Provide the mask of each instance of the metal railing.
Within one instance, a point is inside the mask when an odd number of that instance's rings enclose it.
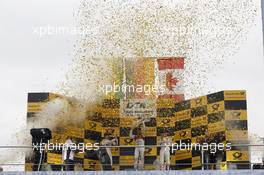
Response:
[[[199,163],[182,163],[170,164],[179,167],[190,167],[195,166],[201,167],[202,170],[205,170],[206,165],[207,166],[211,167],[220,166],[224,163],[222,162],[214,163],[209,162],[205,162],[204,157],[204,152],[206,152],[202,149],[197,151],[201,151],[200,160],[202,161]],[[128,145],[117,145],[115,146],[97,146],[100,148],[143,148],[141,147],[147,148],[151,148],[155,147],[158,148],[163,147],[165,146],[159,145],[146,145],[142,146]],[[3,145],[5,146],[0,146],[0,150],[7,149],[32,149],[37,146],[18,145]],[[232,147],[245,147],[247,148],[249,155],[251,151],[250,148],[255,147],[263,147],[263,153],[264,151],[264,144],[232,144]],[[247,162],[227,162],[227,164],[232,165],[248,165],[249,169],[253,169],[253,165],[256,164],[249,161]],[[0,162],[0,167],[11,166],[24,166],[27,164],[25,163],[5,163]],[[93,165],[85,163],[80,164],[83,166],[88,166],[93,167],[98,166],[102,166],[101,162],[100,164]],[[134,164],[128,164],[124,163],[116,164],[115,163],[112,165],[125,166],[134,166]],[[53,165],[60,166],[66,166],[70,164],[48,164],[48,165],[53,166]],[[189,147],[187,146],[187,150],[191,151],[193,147]],[[39,164],[29,163],[32,167],[33,165],[37,165]],[[45,148],[44,144],[43,146],[38,146],[40,148]],[[40,165],[47,165],[47,164],[48,163],[44,163]],[[102,164],[105,165],[111,165],[109,164]],[[180,168],[178,169],[182,169],[184,168]],[[186,147],[185,145],[184,148],[186,148]],[[147,164],[150,165],[152,164]]]

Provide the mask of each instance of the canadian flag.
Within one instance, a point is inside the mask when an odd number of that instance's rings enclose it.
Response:
[[[156,81],[158,88],[158,93],[157,91],[158,98],[171,98],[175,99],[175,102],[179,102],[184,100],[184,84],[183,86],[184,80],[184,58],[180,57],[164,57],[162,58],[158,58],[157,60],[156,77]]]

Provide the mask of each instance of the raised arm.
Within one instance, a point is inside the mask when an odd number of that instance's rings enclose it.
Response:
[[[117,145],[118,143],[118,142],[117,138],[115,138],[111,140],[111,145]]]
[[[133,135],[133,128],[130,129],[129,137],[133,139],[135,138],[135,135]]]

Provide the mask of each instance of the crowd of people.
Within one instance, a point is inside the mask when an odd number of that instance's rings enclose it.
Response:
[[[136,121],[136,124],[132,125],[129,133],[129,137],[135,141],[134,158],[134,170],[143,170],[144,168],[145,141],[145,121],[140,119]],[[118,139],[110,134],[109,133],[105,133],[103,138],[100,143],[100,148],[97,152],[97,156],[101,164],[104,171],[108,171],[113,170],[112,165],[113,167],[113,159],[112,155],[111,148],[118,145]],[[160,140],[157,146],[160,147],[159,156],[159,160],[155,160],[153,164],[156,170],[170,170],[170,160],[171,156],[170,151],[172,143],[172,138],[166,131],[161,134]],[[71,137],[68,137],[64,145],[69,145],[68,149],[64,150],[62,155],[65,165],[63,169],[67,171],[71,171],[74,170],[74,155],[76,151],[71,151],[70,146],[73,142]],[[212,169],[218,169],[214,167],[217,162],[220,166],[220,163],[223,159],[223,154],[219,153],[215,154],[211,154],[209,150],[204,151],[203,158],[204,162],[203,167],[205,170]],[[208,134],[208,131],[205,131],[205,137],[198,138],[197,140],[200,144],[212,142],[212,136]]]
[[[144,119],[136,122],[131,128],[129,133],[130,139],[134,139],[135,143],[134,156],[134,169],[139,170],[144,170],[144,163],[145,141],[145,126]],[[102,165],[102,169],[106,171],[112,170],[113,160],[112,156],[111,147],[118,145],[118,140],[116,137],[114,139],[110,134],[106,133],[100,144],[101,146],[97,154],[100,161]],[[161,133],[161,139],[159,144],[161,148],[160,151],[160,161],[157,160],[154,162],[156,169],[163,170],[170,170],[170,146],[172,142],[172,138],[166,133]],[[74,155],[77,151],[71,151],[70,146],[73,142],[71,137],[67,137],[65,144],[69,148],[64,150],[62,155],[64,163],[63,169],[67,171],[74,171]]]

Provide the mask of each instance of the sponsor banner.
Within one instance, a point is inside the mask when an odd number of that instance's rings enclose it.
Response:
[[[84,129],[80,128],[76,128],[69,126],[66,128],[67,134],[69,136],[71,136],[77,138],[84,138]]]
[[[222,120],[224,120],[224,114],[225,116],[224,111],[221,111],[221,112],[209,114],[207,115],[208,119],[208,123],[214,123],[218,122]]]
[[[159,100],[158,98],[156,102],[157,104],[157,108],[174,108],[175,104],[175,101],[173,99],[169,98],[159,98]]]
[[[155,127],[146,127],[145,130],[145,136],[157,136],[157,128]]]
[[[226,160],[229,161],[235,162],[238,161],[249,161],[249,158],[248,151],[226,151]]]
[[[104,127],[102,128],[103,132],[103,135],[108,134],[112,136],[119,136],[119,131],[120,131],[119,127]]]
[[[212,94],[208,94],[207,97],[207,103],[209,104],[221,101],[225,100],[224,99],[224,92],[222,91],[218,92]]]
[[[207,130],[207,125],[202,125],[204,126],[201,126],[194,128],[191,129],[191,133],[192,137],[196,137],[201,135],[205,135],[205,133]]]
[[[189,109],[181,111],[175,113],[175,115],[176,121],[179,121],[189,119],[191,118],[191,110]]]
[[[120,169],[119,170],[119,165],[113,165],[112,167],[113,171],[119,171]]]
[[[108,117],[110,118],[103,118],[102,125],[104,127],[119,127],[120,122],[120,118],[112,118]]]
[[[119,116],[120,109],[118,108],[105,108],[101,109],[102,116],[106,118],[110,117],[111,118],[115,117],[116,118],[120,117]]]
[[[246,91],[242,90],[234,90],[232,91],[224,91],[224,96],[225,100],[246,100]]]
[[[156,143],[159,145],[161,143],[161,139],[162,137],[161,136],[157,136],[156,139]],[[168,136],[172,139],[172,143],[175,143],[176,141],[174,135],[170,136]]]
[[[190,138],[192,139],[192,143],[200,143],[202,139],[205,139],[205,135],[200,135],[198,136]]]
[[[171,117],[157,117],[157,126],[160,127],[174,127],[175,125],[175,119]]]
[[[85,122],[84,126],[85,130],[98,131],[102,131],[102,124],[101,123],[89,120],[85,120]]]
[[[111,148],[112,157],[113,156],[119,156],[119,148]]]
[[[248,128],[247,120],[229,120],[225,121],[226,130],[247,130]]]
[[[57,98],[63,98],[63,96],[58,94],[50,93],[49,94],[48,100],[50,101],[53,100]]]
[[[133,139],[129,137],[120,137],[120,145],[133,145],[134,147],[135,143],[134,139]]]
[[[88,139],[94,140],[98,142],[100,139],[101,141],[102,133],[98,131],[89,130],[85,130],[85,137],[83,138],[90,140]]]
[[[146,147],[144,151],[144,155],[147,156],[156,156],[157,154],[157,148],[155,147]]]
[[[31,171],[29,172],[33,171],[33,163],[25,163],[25,170],[26,172]]]
[[[119,157],[119,161],[120,165],[124,166],[124,165],[128,166],[126,165],[134,165],[134,155],[130,156],[121,156]]]
[[[246,110],[247,108],[247,101],[245,100],[225,100],[225,109],[228,110]]]
[[[186,170],[192,170],[191,166],[192,168],[192,158],[191,157],[189,158],[180,160],[176,160],[176,163],[177,169]]]
[[[30,113],[36,113],[41,111],[44,104],[47,104],[44,102],[30,102],[29,104],[28,102],[27,108],[27,112]]]
[[[109,108],[111,109],[116,108],[118,109],[120,106],[120,100],[118,99],[104,99],[102,103],[102,107],[106,109],[110,109]]]
[[[187,139],[191,138],[191,129],[185,129],[187,130],[183,130],[177,131],[175,133],[175,140],[180,140]]]
[[[175,102],[173,103],[178,103],[184,101],[184,94],[163,94],[165,95],[160,95],[159,94],[158,99],[171,99]]]
[[[206,115],[207,115],[207,106],[205,105],[206,106],[202,106],[194,108],[191,109],[191,116],[192,118],[195,117]]]
[[[191,108],[195,108],[201,106],[207,105],[207,97],[205,96],[201,96],[203,97],[195,98],[190,100],[191,106]]]
[[[192,151],[190,150],[185,149],[187,150],[177,150],[175,154],[176,155],[175,158],[176,162],[178,160],[189,159],[187,158],[192,158]]]
[[[175,104],[175,111],[177,112],[189,109],[191,108],[191,105],[190,100],[188,100],[178,103]]]
[[[121,110],[120,108],[121,116],[124,117],[143,117],[145,118],[156,117],[156,101],[152,100],[138,99],[134,99],[136,100],[125,100],[121,101]]]
[[[134,118],[120,118],[120,127],[131,127],[132,126],[134,122]]]
[[[225,122],[224,121],[220,121],[220,122],[213,123],[209,123],[208,126],[208,130],[209,134],[218,132],[225,131]]]
[[[224,111],[225,107],[224,101],[219,101],[221,102],[212,103],[207,105],[207,108],[208,114],[217,113],[223,111]]]
[[[77,154],[76,152],[74,157],[81,159],[84,159],[84,153],[77,152]]]
[[[196,157],[192,157],[192,167],[197,167],[201,166],[201,156],[194,156]]]
[[[247,120],[247,111],[245,110],[225,110],[225,120]]]
[[[226,131],[226,140],[231,141],[241,141],[246,140],[244,141],[248,140],[248,134],[247,130],[228,130],[230,131]]]
[[[97,160],[88,159],[84,159],[84,166],[83,166],[85,170],[97,170],[95,171],[101,170],[101,166],[99,161]]]
[[[47,163],[52,164],[59,165],[63,164],[62,157],[62,155],[61,154],[47,153]]]
[[[144,165],[144,170],[155,170],[156,169],[155,165]]]
[[[97,141],[90,139],[84,139],[84,144],[92,144],[97,143]]]
[[[32,103],[43,102],[47,102],[49,98],[49,93],[28,93],[28,103]]]
[[[225,161],[223,162],[221,162],[220,167],[221,170],[227,170],[227,162]]]
[[[191,128],[191,119],[185,119],[187,120],[176,121],[175,126],[175,130],[177,131],[186,129]]]
[[[66,135],[65,134],[61,134],[54,132],[52,132],[52,139],[49,141],[52,143],[65,143],[66,139]]]
[[[174,108],[160,108],[158,109],[157,110],[157,117],[171,117],[175,116],[175,112]]]
[[[207,125],[208,124],[208,120],[206,115],[204,116],[196,117],[191,119],[191,127],[193,128],[198,127],[202,125]]]

